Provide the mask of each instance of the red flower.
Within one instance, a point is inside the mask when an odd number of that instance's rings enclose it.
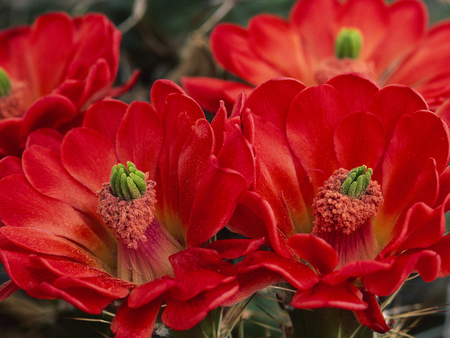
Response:
[[[265,243],[276,251],[257,252],[246,257],[239,265],[240,277],[248,288],[258,289],[282,278],[298,289],[291,303],[295,308],[337,307],[354,311],[360,323],[380,332],[388,330],[374,295],[388,296],[398,289],[411,272],[418,271],[426,282],[449,274],[448,244],[450,236],[443,236],[445,228],[444,214],[449,208],[450,171],[447,166],[450,158],[448,125],[430,111],[422,97],[409,87],[393,85],[380,89],[368,79],[352,74],[345,74],[331,79],[326,84],[307,88],[294,79],[273,79],[256,88],[243,106],[241,119],[254,119],[254,144],[258,167],[253,189],[240,197],[237,210],[230,222],[230,229],[250,237],[265,237],[271,240]],[[296,275],[292,271],[305,270],[305,260],[316,274],[316,279],[303,273]]]
[[[71,130],[64,137],[55,130],[40,129],[30,134],[22,160],[9,156],[0,161],[0,171],[3,178],[0,182],[0,216],[5,226],[0,228],[0,259],[11,279],[0,291],[1,298],[20,288],[37,298],[62,298],[88,313],[98,313],[113,300],[126,297],[132,288],[131,295],[124,300],[111,326],[117,337],[148,337],[163,301],[167,304],[161,320],[174,329],[186,329],[196,324],[212,309],[220,305],[238,290],[235,267],[221,259],[238,257],[261,246],[261,240],[240,242],[222,247],[217,243],[209,249],[196,247],[206,242],[227,223],[236,205],[237,197],[249,187],[254,175],[253,154],[249,144],[233,121],[226,121],[226,111],[221,109],[210,126],[200,107],[177,86],[167,81],[159,81],[153,87],[151,94],[153,105],[137,101],[129,106],[118,101],[106,100],[93,104],[86,113],[82,127]],[[121,173],[110,176],[112,167],[132,160]]]
[[[80,17],[70,18],[66,13],[54,13],[39,16],[32,26],[24,26],[0,31],[0,70],[5,71],[11,85],[9,91],[0,97],[0,117],[7,120],[0,121],[0,133],[1,137],[0,152],[4,155],[20,155],[28,134],[35,129],[42,127],[54,128],[65,132],[73,124],[75,119],[82,120],[77,112],[86,110],[91,103],[106,96],[117,96],[129,89],[137,79],[137,72],[133,75],[128,84],[121,88],[112,88],[118,69],[121,34],[105,16],[98,14],[90,14]]]
[[[359,72],[370,76],[381,86],[398,83],[410,86],[418,90],[425,98],[428,104],[434,109],[450,96],[449,78],[450,74],[449,62],[450,52],[448,41],[450,37],[450,21],[445,21],[437,24],[427,31],[427,13],[425,5],[421,1],[409,0],[399,0],[389,4],[381,0],[299,0],[292,9],[289,20],[268,14],[259,15],[250,20],[248,28],[232,24],[222,24],[216,27],[211,35],[211,45],[215,58],[225,70],[245,80],[249,85],[225,80],[202,78],[184,78],[183,84],[187,91],[205,108],[212,111],[216,110],[220,99],[226,100],[227,107],[232,105],[239,92],[244,90],[249,94],[254,87],[274,77],[291,77],[299,80],[308,86],[324,83],[335,75],[346,72]],[[361,49],[356,48],[362,43]]]

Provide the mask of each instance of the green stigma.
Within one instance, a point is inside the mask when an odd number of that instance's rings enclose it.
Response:
[[[336,40],[335,49],[336,57],[340,59],[345,58],[358,59],[362,45],[362,35],[358,29],[351,28],[347,29],[348,28],[342,28]]]
[[[6,96],[10,93],[11,89],[11,83],[9,79],[8,75],[4,69],[0,67],[0,97],[2,97]]]
[[[136,166],[132,162],[128,161],[126,166],[120,163],[113,166],[110,178],[110,184],[112,192],[115,196],[128,201],[135,199],[141,198],[145,194],[147,190],[147,186],[144,173],[136,169]]]
[[[362,165],[364,166],[354,168],[348,173],[347,177],[342,184],[340,190],[341,194],[349,195],[353,200],[355,198],[360,199],[361,197],[366,191],[369,186],[371,178],[373,171],[370,167],[368,170],[366,165]]]

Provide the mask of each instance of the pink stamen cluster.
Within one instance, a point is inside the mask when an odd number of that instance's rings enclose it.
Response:
[[[313,203],[314,212],[313,213],[316,218],[314,232],[323,232],[340,231],[345,234],[349,234],[355,231],[371,217],[375,217],[379,207],[383,204],[383,199],[381,189],[377,182],[371,181],[366,191],[360,199],[351,197],[340,193],[341,186],[350,171],[342,168],[335,171],[331,177],[325,182],[323,187],[319,188],[319,191]]]
[[[156,201],[154,188],[155,182],[147,179],[147,193],[138,199],[133,199],[129,201],[123,200],[119,197],[114,196],[109,183],[104,183],[102,189],[98,192],[99,200],[97,210],[105,224],[114,231],[115,236],[130,248],[134,249],[138,249],[138,243],[147,241],[147,237],[144,234],[148,226],[154,218],[155,205]]]

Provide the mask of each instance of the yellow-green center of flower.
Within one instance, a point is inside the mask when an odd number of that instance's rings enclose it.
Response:
[[[144,173],[136,169],[136,166],[132,162],[128,161],[126,166],[120,163],[117,165],[113,166],[110,178],[110,185],[114,196],[119,197],[123,200],[129,201],[133,199],[137,199],[142,197],[146,193],[147,187]]]
[[[358,59],[361,49],[363,41],[362,34],[358,29],[352,28],[342,28],[338,35],[335,45],[335,51],[336,57],[340,59],[345,58]]]
[[[0,67],[0,97],[3,97],[8,96],[11,90],[11,83],[8,75],[4,69]]]
[[[356,198],[360,199],[362,195],[366,192],[371,180],[371,177],[373,172],[371,168],[367,169],[367,168],[364,164],[363,166],[355,168],[351,170],[342,184],[340,190],[341,194],[347,195],[352,198]]]

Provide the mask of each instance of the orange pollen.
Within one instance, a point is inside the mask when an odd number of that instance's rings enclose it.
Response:
[[[319,191],[313,202],[313,213],[316,218],[314,232],[323,232],[340,231],[345,234],[349,234],[355,231],[369,219],[376,216],[377,211],[384,201],[382,195],[381,188],[377,182],[371,181],[365,193],[358,199],[340,193],[340,189],[342,184],[347,177],[348,171],[342,168],[335,171],[331,177],[325,182],[323,187],[319,188]]]
[[[149,180],[147,182],[147,192],[140,198],[127,201],[113,195],[111,188],[109,183],[104,183],[102,189],[98,192],[99,200],[97,211],[106,225],[114,231],[115,236],[130,248],[138,250],[139,242],[146,242],[147,238],[144,234],[148,226],[154,218],[155,206],[156,200],[154,187],[156,182]]]
[[[0,119],[6,118],[17,117],[21,117],[25,111],[27,107],[26,101],[28,103],[27,94],[27,89],[25,83],[12,81],[11,86],[11,90],[8,95],[4,97],[0,97]]]
[[[348,58],[339,59],[335,57],[330,57],[319,62],[319,63],[315,70],[314,77],[318,84],[323,84],[333,77],[343,73],[349,73],[353,72],[357,73],[361,73],[371,78],[376,78],[375,66],[373,62],[366,62],[361,60]]]

